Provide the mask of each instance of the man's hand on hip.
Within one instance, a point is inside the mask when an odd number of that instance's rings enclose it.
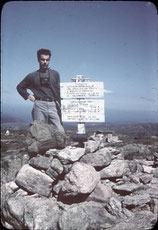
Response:
[[[28,97],[29,100],[33,102],[35,101],[35,99],[34,95],[31,95],[31,93]]]

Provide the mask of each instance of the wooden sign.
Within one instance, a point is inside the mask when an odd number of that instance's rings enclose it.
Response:
[[[81,99],[79,100],[62,100],[61,106],[62,114],[62,121],[65,122],[103,122],[105,121],[104,112],[104,100],[85,100]]]
[[[104,96],[104,87],[103,82],[71,82],[69,83],[60,83],[61,98],[99,98]]]

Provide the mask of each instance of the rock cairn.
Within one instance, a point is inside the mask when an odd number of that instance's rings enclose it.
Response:
[[[2,211],[2,221],[4,226],[9,229],[48,230],[99,230],[103,229],[114,230],[134,230],[150,229],[156,224],[158,209],[158,171],[154,160],[148,160],[144,159],[132,160],[125,159],[126,148],[112,147],[108,147],[103,136],[92,135],[88,140],[83,148],[76,146],[68,146],[62,150],[50,149],[42,155],[38,154],[33,157],[25,156],[25,163],[18,172],[14,180],[4,184],[1,189],[2,195],[1,201]]]

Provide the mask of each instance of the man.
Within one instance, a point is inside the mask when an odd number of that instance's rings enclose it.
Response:
[[[34,103],[33,109],[32,112],[32,116],[33,120],[41,120],[48,124],[52,124],[54,126],[60,131],[63,133],[65,133],[64,129],[61,123],[61,116],[60,107],[61,103],[60,94],[60,77],[58,72],[49,68],[49,64],[51,56],[51,51],[47,49],[41,49],[37,51],[37,56],[39,64],[39,70],[36,71],[27,75],[17,86],[17,90],[22,97],[26,100],[28,99]],[[34,94],[29,94],[27,90],[28,89],[30,89],[33,93]]]

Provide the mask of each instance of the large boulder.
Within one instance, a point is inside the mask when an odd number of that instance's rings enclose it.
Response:
[[[49,229],[58,230],[58,223],[59,215],[60,217],[62,211],[59,206],[57,202],[52,199],[26,196],[12,196],[7,200],[6,205],[7,211],[5,216],[4,217],[6,221],[5,222],[5,226],[9,221],[9,223],[13,228],[11,229],[25,229],[36,230],[34,229],[43,230],[43,229],[47,230]]]
[[[59,219],[59,224],[60,230],[84,230],[89,229],[93,230],[100,229],[105,229],[113,226],[116,222],[116,218],[111,215],[107,212],[103,206],[95,202],[89,201],[91,202],[87,202],[81,203],[76,205],[76,204],[71,205],[68,209],[63,212]]]
[[[25,225],[28,229],[47,230],[51,229],[55,230],[58,230],[58,221],[60,214],[61,216],[62,211],[58,205],[58,203],[52,199],[44,198],[29,198],[31,199],[26,199],[25,204],[24,227]]]
[[[64,179],[64,183],[61,189],[61,192],[66,196],[75,196],[81,193],[82,194],[87,194],[92,192],[98,183],[100,179],[100,174],[90,165],[88,165],[84,163],[77,162],[75,163],[74,163],[69,173],[67,174],[66,175]]]
[[[27,164],[23,166],[18,173],[15,179],[16,184],[20,187],[25,189],[27,191],[33,193],[37,193],[43,196],[44,196],[48,197],[50,194],[51,193],[53,180],[47,175],[38,170],[35,169],[29,165],[27,165]]]

